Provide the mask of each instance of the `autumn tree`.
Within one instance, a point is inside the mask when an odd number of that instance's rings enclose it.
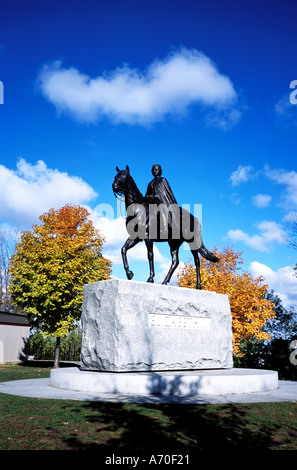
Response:
[[[56,338],[55,367],[58,367],[60,338],[66,336],[75,326],[81,315],[84,284],[109,278],[111,271],[111,263],[102,256],[103,237],[88,218],[89,214],[87,210],[79,206],[67,205],[58,210],[51,209],[46,213],[40,216],[41,225],[33,225],[32,230],[23,232],[15,251],[10,260],[10,272],[11,276],[10,291],[15,303],[25,309],[26,315],[30,325],[51,336]]]
[[[273,303],[267,299],[268,286],[263,283],[263,277],[254,278],[250,273],[242,270],[241,266],[243,262],[240,252],[235,252],[232,248],[228,247],[219,252],[216,248],[213,252],[218,256],[220,261],[216,264],[201,258],[201,279],[202,289],[228,295],[232,317],[233,343],[233,351],[235,355],[241,355],[242,353],[240,348],[242,341],[254,339],[259,340],[265,340],[270,338],[269,334],[263,330],[267,321],[275,315]],[[196,269],[190,264],[186,264],[178,276],[179,287],[195,288],[196,284]]]

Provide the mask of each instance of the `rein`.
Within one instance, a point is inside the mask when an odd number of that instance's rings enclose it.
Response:
[[[116,192],[114,190],[113,192],[115,197],[122,202],[125,202],[125,195],[130,196],[131,196],[132,200],[135,195],[130,189],[131,185],[131,178],[129,181],[128,188],[125,188]]]
[[[120,190],[117,194],[115,191],[113,191],[114,195],[116,198],[117,199],[121,202],[125,202],[125,197],[123,192],[121,191]]]
[[[131,183],[131,179],[129,179],[128,188],[123,189],[118,191],[117,192],[113,191],[115,197],[121,202],[120,207],[121,214],[122,218],[127,219],[127,217],[123,216],[122,209],[122,203],[126,202],[125,201],[125,193],[127,196],[131,196],[132,199],[134,196],[133,191],[132,193],[130,189]]]

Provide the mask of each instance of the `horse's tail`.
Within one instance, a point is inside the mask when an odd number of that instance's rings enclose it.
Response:
[[[201,246],[198,251],[206,260],[210,261],[215,263],[219,261],[219,258],[211,252],[205,247],[203,243],[202,242]]]

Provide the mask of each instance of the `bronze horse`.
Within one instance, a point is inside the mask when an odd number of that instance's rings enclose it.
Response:
[[[206,259],[212,262],[219,262],[218,258],[205,247],[202,241],[201,228],[199,220],[187,211],[179,206],[169,207],[166,228],[161,221],[162,218],[160,204],[151,204],[143,197],[131,175],[127,164],[126,170],[120,170],[116,167],[117,174],[114,179],[112,186],[113,191],[116,196],[123,195],[125,199],[125,204],[127,213],[126,226],[129,236],[121,250],[124,268],[127,276],[129,280],[133,278],[133,273],[129,268],[127,257],[127,251],[132,248],[141,241],[146,242],[150,271],[150,275],[147,282],[153,283],[155,274],[154,269],[153,242],[168,242],[170,249],[172,259],[172,263],[168,272],[162,284],[168,284],[173,274],[179,263],[178,251],[184,240],[189,244],[195,263],[197,278],[196,288],[201,290],[200,264],[199,253]]]

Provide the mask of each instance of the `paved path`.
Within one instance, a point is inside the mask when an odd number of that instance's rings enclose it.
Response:
[[[0,382],[0,393],[28,397],[50,399],[75,400],[86,401],[109,402],[144,403],[169,403],[192,404],[207,404],[230,403],[248,403],[271,402],[282,402],[284,401],[297,402],[297,382],[289,381],[279,381],[279,388],[275,390],[266,392],[231,395],[201,395],[184,397],[167,395],[168,396],[154,395],[145,396],[141,395],[136,396],[132,395],[114,394],[99,394],[59,389],[49,386],[49,378],[42,378],[40,379],[30,379],[6,382]]]

